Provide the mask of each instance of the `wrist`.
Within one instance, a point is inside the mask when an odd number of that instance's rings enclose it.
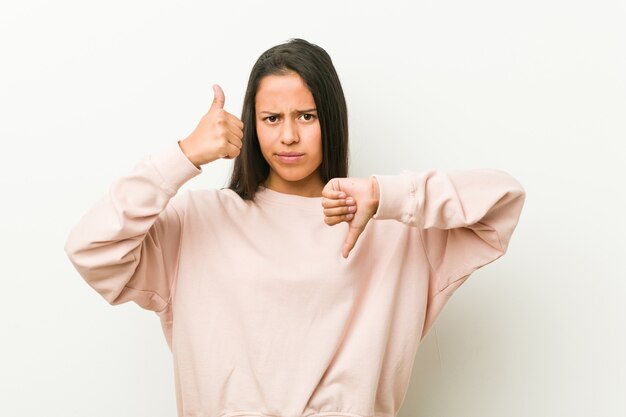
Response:
[[[202,169],[200,168],[202,164],[199,160],[192,152],[189,146],[188,141],[187,139],[183,140],[179,140],[178,143],[181,149],[187,158],[199,169]]]
[[[380,198],[380,194],[379,185],[377,179],[373,176],[371,177],[370,177],[372,185],[373,210],[374,213],[376,213],[378,209]]]

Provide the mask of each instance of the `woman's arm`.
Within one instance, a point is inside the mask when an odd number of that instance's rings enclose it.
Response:
[[[525,198],[525,191],[515,179],[503,171],[483,169],[482,170],[446,171],[431,170],[423,172],[404,171],[398,175],[373,175],[368,178],[333,178],[324,186],[322,203],[326,223],[331,226],[348,221],[349,228],[343,250],[343,257],[347,256],[370,220],[394,220],[419,228],[435,273],[442,276],[441,285],[446,285],[464,271],[468,271],[495,259],[506,251],[509,240],[517,223]]]
[[[519,182],[504,171],[487,169],[445,171],[431,170],[421,172],[404,171],[398,175],[373,175],[368,178],[333,178],[324,187],[322,204],[326,223],[331,226],[347,221],[349,226],[342,254],[346,258],[370,220],[394,220],[416,228],[420,235],[424,252],[430,267],[428,298],[425,321],[421,338],[425,336],[453,292],[477,269],[501,257],[507,250],[513,232],[517,225],[525,199],[525,191]]]
[[[184,154],[178,142],[158,154],[145,158],[136,165],[132,172],[117,179],[110,187],[106,195],[91,208],[72,229],[66,241],[64,248],[71,262],[82,277],[112,305],[133,301],[146,310],[162,311],[170,300],[170,292],[177,268],[182,228],[181,206],[177,205],[179,198],[172,199],[184,183],[202,172],[201,168],[196,167]]]
[[[210,108],[190,135],[159,154],[142,160],[131,173],[120,178],[113,183],[108,192],[79,222],[71,231],[64,248],[72,263],[85,280],[111,304],[118,304],[133,300],[143,308],[159,312],[166,308],[171,299],[171,290],[177,271],[181,240],[184,204],[180,198],[173,198],[184,183],[202,172],[201,166],[221,158],[232,159],[239,155],[242,146],[243,122],[223,109],[225,100],[223,90],[216,83],[213,87],[214,98]]]
[[[487,169],[441,171],[433,170],[417,173],[405,171],[401,175],[374,176],[379,184],[379,204],[373,219],[395,219],[408,225],[420,228],[426,252],[438,284],[438,291],[442,291],[450,284],[503,255],[506,251],[513,232],[518,222],[525,199],[525,191],[519,182],[504,171]]]
[[[430,286],[425,319],[420,340],[427,334],[450,297],[475,270],[501,257],[507,250],[513,232],[517,225],[525,199],[525,191],[519,182],[503,171],[482,169],[481,170],[429,171],[418,173],[404,172],[398,176],[374,176],[379,183],[380,200],[374,219],[394,219],[419,229],[426,255],[431,267]]]

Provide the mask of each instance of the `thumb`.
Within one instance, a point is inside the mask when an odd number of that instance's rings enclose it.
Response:
[[[360,226],[355,226],[351,223],[349,223],[349,228],[344,244],[342,251],[343,258],[347,258],[350,252],[354,247],[356,243],[364,228]]]
[[[213,88],[214,94],[214,98],[210,109],[217,108],[223,109],[225,101],[225,98],[224,93],[220,86],[214,83]]]

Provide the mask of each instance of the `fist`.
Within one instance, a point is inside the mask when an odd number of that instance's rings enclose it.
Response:
[[[367,178],[333,178],[327,183],[322,191],[322,203],[326,224],[332,226],[345,221],[350,225],[342,250],[342,257],[347,258],[367,224],[378,209],[379,197],[378,181],[373,177]]]
[[[240,119],[224,110],[225,97],[220,85],[213,85],[214,98],[209,110],[202,118],[192,133],[180,143],[181,148],[190,160],[197,166],[205,164],[221,158],[232,159],[239,155],[242,147],[243,133],[244,126]]]

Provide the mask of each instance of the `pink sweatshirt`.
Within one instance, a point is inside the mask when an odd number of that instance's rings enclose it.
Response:
[[[396,415],[405,397],[417,348],[453,292],[478,268],[504,255],[525,201],[525,191],[517,181],[502,171],[486,170],[403,172],[398,175],[375,175],[380,189],[380,206],[347,259],[340,256],[348,226],[345,222],[331,227],[325,224],[321,198],[308,198],[260,188],[254,201],[245,201],[230,189],[177,190],[186,182],[202,172],[184,154],[177,143],[139,162],[132,172],[114,181],[107,194],[82,217],[69,235],[64,249],[80,275],[112,305],[131,301],[158,314],[173,357],[178,413],[179,417],[390,417]]]

